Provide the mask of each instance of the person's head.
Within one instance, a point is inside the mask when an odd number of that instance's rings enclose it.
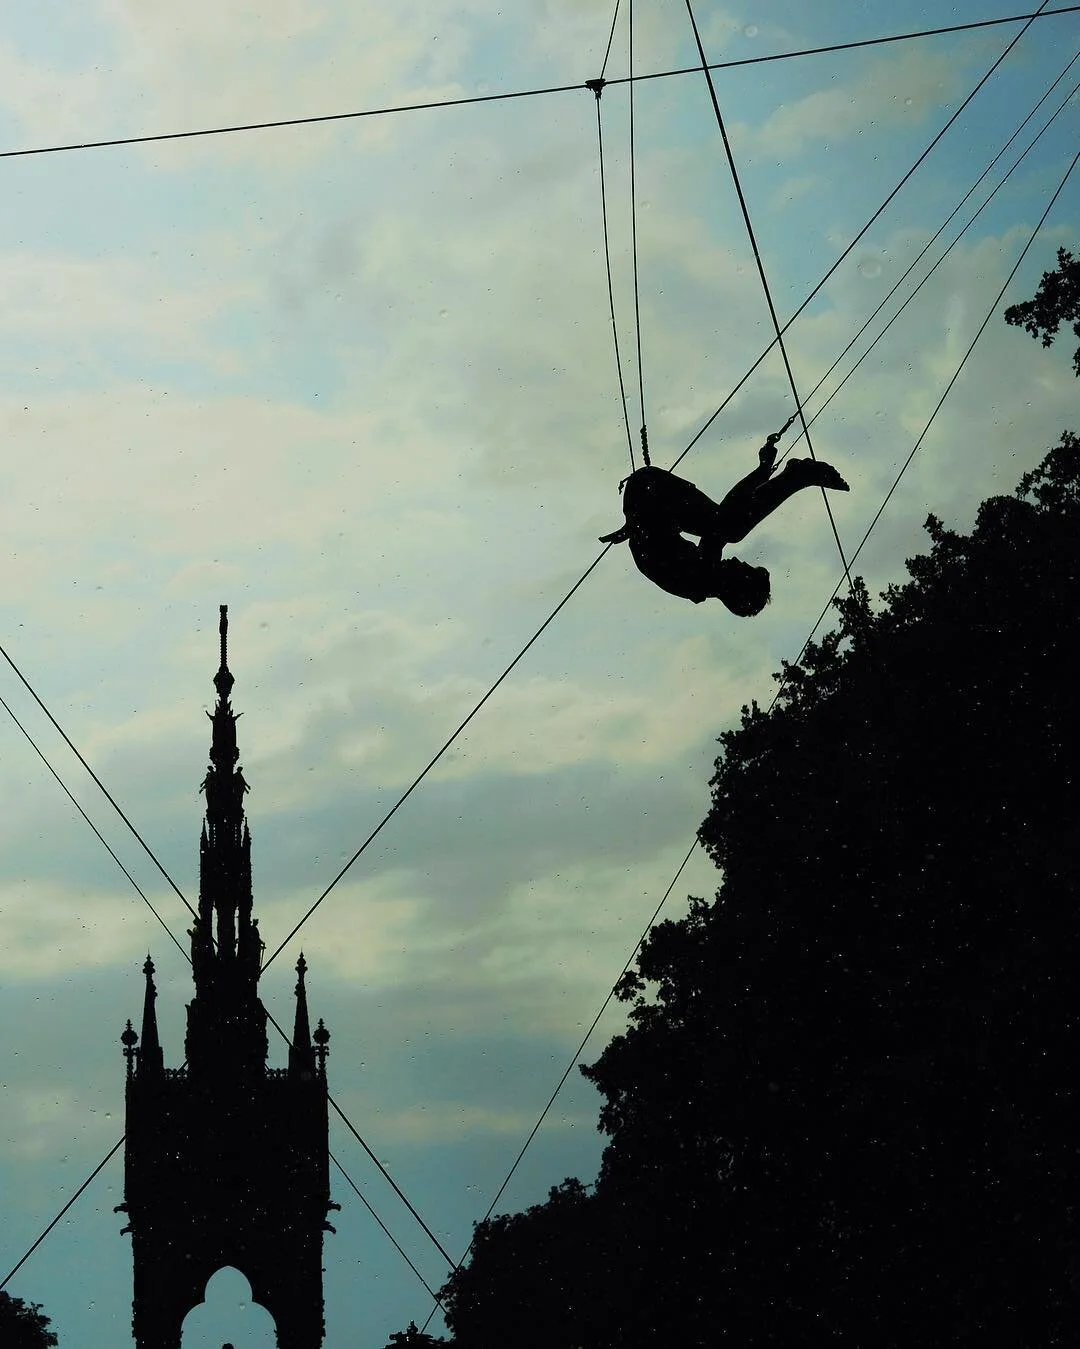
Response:
[[[736,615],[744,617],[756,616],[770,602],[771,594],[770,574],[765,568],[752,566],[736,558],[724,558],[713,569],[714,587],[713,593]]]

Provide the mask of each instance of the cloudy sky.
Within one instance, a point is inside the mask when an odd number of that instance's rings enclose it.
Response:
[[[620,523],[618,483],[628,467],[604,275],[594,95],[579,89],[536,97],[168,142],[9,157],[0,162],[0,415],[5,443],[3,646],[193,902],[219,602],[228,602],[260,926],[272,950],[601,550],[596,537]],[[307,955],[312,1011],[331,1027],[331,1090],[450,1252],[460,1253],[683,857],[705,812],[716,737],[796,653],[836,582],[839,558],[819,498],[805,493],[738,550],[773,571],[774,603],[751,622],[664,595],[615,548],[264,977],[263,1001],[287,1021],[297,953]],[[98,1],[5,6],[0,24],[0,146],[10,151],[574,84],[600,73],[613,0],[397,0]],[[139,1012],[146,949],[157,959],[167,1063],[180,1064],[189,968],[3,710],[0,857],[1,1279],[123,1132],[122,1024]],[[718,71],[717,87],[778,312],[791,315],[1021,28],[1018,24]],[[772,329],[701,74],[641,82],[636,102],[641,324],[647,420],[655,463],[671,464],[771,340]],[[1079,102],[1073,97],[813,428],[815,450],[848,477],[851,495],[832,498],[840,535],[853,551],[1076,153]],[[909,282],[813,399],[811,389],[1080,48],[1078,14],[1034,24],[789,333],[789,353],[802,398],[814,413],[909,289]],[[901,576],[929,510],[966,529],[981,498],[1011,487],[1077,415],[1067,346],[1046,351],[994,317],[856,565],[875,591]],[[112,1349],[130,1334],[130,1244],[121,1236],[119,1154],[8,1286],[51,1312],[63,1345]],[[337,1230],[326,1245],[327,1349],[377,1348],[431,1300],[339,1176]],[[932,27],[947,16],[929,0],[718,5],[696,6],[709,58],[738,60]],[[771,356],[681,463],[680,471],[720,495],[794,406],[781,363]],[[187,914],[5,662],[0,693],[179,937]],[[574,1073],[503,1200],[509,1210],[535,1202],[567,1174],[596,1175],[598,1098]],[[639,424],[631,290],[627,86],[602,96],[618,321],[633,428]],[[184,1349],[273,1343],[236,1276],[221,1275],[185,1328]],[[335,1126],[332,1148],[431,1284],[446,1266],[353,1140]],[[697,62],[684,0],[638,0],[635,69],[657,73]],[[919,280],[1074,88],[1080,63],[1067,72],[914,273]],[[1080,185],[1068,182],[1001,307],[1031,294],[1059,244],[1076,248]],[[668,903],[673,916],[718,878],[695,856]],[[1002,0],[958,0],[946,14],[956,24],[1015,13]],[[606,74],[628,66],[624,4]],[[620,1024],[610,1009],[586,1059]]]

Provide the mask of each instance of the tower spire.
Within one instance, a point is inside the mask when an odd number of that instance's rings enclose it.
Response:
[[[301,951],[296,967],[298,981],[295,987],[296,1005],[294,1028],[289,1054],[289,1071],[293,1074],[314,1074],[315,1060],[311,1037],[305,982],[307,963]]]
[[[274,1317],[280,1349],[317,1349],[324,1342],[323,1243],[330,1208],[326,1058],[329,1033],[320,1021],[312,1033],[307,1003],[304,956],[297,963],[295,1022],[287,1069],[268,1067],[267,1012],[259,997],[262,948],[252,910],[250,839],[244,813],[246,786],[238,761],[235,714],[230,702],[234,681],[228,662],[228,612],[221,606],[209,764],[202,786],[206,801],[201,833],[199,899],[191,936],[194,994],[187,1006],[186,1062],[181,1068],[164,1068],[157,1024],[153,961],[147,955],[141,1038],[129,1019],[120,1037],[126,1062],[125,1210],[132,1242],[134,1280],[132,1325],[135,1349],[180,1349],[185,1316],[201,1299],[208,1279],[225,1264],[243,1270],[254,1296]]]
[[[213,712],[208,714],[212,727],[210,761],[202,785],[207,800],[200,842],[200,885],[198,917],[191,932],[193,970],[197,996],[189,1017],[188,1058],[194,1066],[201,1050],[222,1069],[229,1054],[249,1067],[266,1064],[265,1014],[257,995],[262,946],[252,911],[250,835],[244,813],[244,797],[249,788],[239,764],[236,729],[237,716],[229,700],[235,680],[228,666],[228,606],[219,608],[220,664],[213,680],[217,695]]]
[[[137,1070],[140,1075],[159,1074],[163,1071],[163,1055],[158,1033],[155,1005],[157,994],[153,978],[155,968],[149,953],[142,969],[146,979],[141,1037],[141,1043],[138,1053],[138,1065]]]
[[[219,624],[220,662],[219,669],[214,679],[214,684],[218,691],[219,698],[227,702],[235,681],[228,668],[227,659],[228,613],[228,605],[219,605]]]
[[[201,850],[200,914],[209,931],[212,911],[216,919],[216,941],[218,958],[225,961],[239,960],[250,969],[253,955],[256,975],[259,961],[258,946],[245,939],[251,937],[250,841],[242,803],[248,788],[240,766],[236,732],[236,717],[229,699],[235,681],[227,663],[228,606],[222,604],[219,608],[220,664],[213,681],[218,695],[213,713],[209,715],[212,725],[210,763],[203,784],[207,805]]]

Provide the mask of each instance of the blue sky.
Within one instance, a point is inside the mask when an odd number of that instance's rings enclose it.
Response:
[[[600,550],[595,537],[616,525],[626,458],[604,277],[593,99],[581,92],[187,141],[4,159],[0,237],[0,413],[7,449],[4,646],[193,900],[218,612],[227,601],[260,924],[272,950]],[[839,558],[819,501],[806,493],[738,550],[773,570],[774,603],[753,622],[655,591],[614,549],[428,779],[265,975],[263,1001],[284,1021],[302,943],[312,1008],[331,1028],[330,1088],[447,1248],[461,1251],[707,813],[715,739],[796,652],[836,582]],[[0,148],[18,149],[575,83],[598,73],[614,5],[558,0],[512,10],[491,0],[168,5],[98,0],[17,8],[0,23]],[[141,1007],[141,961],[154,951],[166,1061],[180,1063],[189,973],[169,941],[4,713],[0,880],[2,1274],[123,1131],[122,1027]],[[1019,29],[1014,25],[717,72],[717,88],[778,312],[791,314]],[[702,77],[687,75],[639,84],[636,111],[641,309],[647,413],[655,462],[670,464],[760,353],[772,331]],[[833,508],[848,551],[860,539],[1076,151],[1075,96],[814,428],[814,448],[852,483]],[[1046,351],[994,318],[857,563],[874,592],[902,575],[929,510],[965,529],[982,497],[1010,489],[1076,416],[1068,349]],[[1039,20],[789,333],[789,354],[803,397],[1080,46],[1080,17]],[[46,1305],[65,1344],[111,1349],[129,1334],[130,1246],[119,1234],[117,1157],[8,1287]],[[429,1309],[428,1296],[340,1179],[338,1231],[326,1247],[327,1349],[372,1345]],[[765,55],[935,26],[940,5],[790,1],[756,8],[700,3],[695,9],[712,59]],[[794,407],[779,360],[769,358],[679,468],[718,496]],[[535,1202],[567,1174],[596,1175],[598,1098],[574,1073],[503,1200],[509,1210]],[[6,666],[2,695],[180,936],[184,911]],[[629,255],[627,89],[602,96],[619,330],[628,389],[636,391]],[[348,1135],[334,1129],[333,1149],[433,1286],[445,1276],[440,1258]],[[695,63],[683,2],[637,0],[636,68],[652,72]],[[270,1344],[228,1273],[185,1331],[184,1349]],[[1078,184],[1071,178],[1000,308],[1031,293],[1060,245],[1077,248]],[[1080,77],[1068,74],[943,239],[949,240]],[[668,904],[673,916],[718,877],[696,856]],[[962,0],[944,16],[958,24],[1014,11]],[[626,71],[626,14],[620,16],[608,76]],[[620,1025],[617,1007],[602,1022],[588,1059]]]

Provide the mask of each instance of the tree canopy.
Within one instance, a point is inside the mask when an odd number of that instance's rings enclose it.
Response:
[[[605,1098],[599,1123],[609,1140],[594,1191],[568,1180],[542,1205],[479,1226],[472,1260],[443,1290],[459,1349],[490,1345],[500,1324],[520,1346],[701,1344],[784,1345],[805,1341],[810,1326],[843,1343],[880,1346],[963,1343],[1008,1347],[1066,1344],[1080,1295],[1080,1228],[1077,1217],[1080,1021],[1075,984],[1079,945],[1075,679],[1080,562],[1080,440],[1068,433],[1013,494],[984,501],[970,536],[927,520],[931,551],[908,562],[909,582],[888,588],[876,612],[861,581],[839,605],[840,627],[786,667],[774,707],[746,707],[740,728],[725,732],[701,837],[723,874],[716,902],[693,901],[688,917],[657,926],[619,992],[631,1005],[629,1026],[585,1072]]]
[[[1057,253],[1058,268],[1043,274],[1035,296],[1030,300],[1008,307],[1004,316],[1007,323],[1022,327],[1034,337],[1041,337],[1043,346],[1051,346],[1062,322],[1072,323],[1074,333],[1080,338],[1080,260],[1061,247]],[[1080,345],[1072,356],[1075,373],[1080,377]]]
[[[59,1343],[56,1334],[48,1329],[52,1320],[42,1312],[41,1305],[36,1303],[28,1304],[22,1299],[11,1296],[0,1290],[0,1344],[5,1349],[53,1349]]]
[[[608,1139],[595,1187],[568,1178],[541,1205],[478,1225],[471,1259],[441,1290],[455,1349],[486,1349],[510,1339],[521,1349],[652,1349],[656,1346],[788,1346],[827,1340],[866,1349],[979,1344],[984,1349],[1038,1349],[1074,1343],[1080,1303],[1080,1148],[1075,1135],[1080,1095],[1080,935],[1077,762],[1080,731],[1073,686],[1080,647],[1080,440],[1068,430],[1012,495],[985,500],[969,535],[928,517],[929,552],[908,560],[909,581],[888,587],[875,609],[861,580],[837,606],[840,626],[783,669],[773,705],[744,707],[740,727],[724,732],[700,838],[722,873],[716,900],[691,899],[688,916],[656,926],[617,992],[629,1005],[628,1026],[584,1072],[604,1097],[598,1126]],[[1077,317],[1077,265],[1064,250],[1033,301],[1008,311],[1049,343],[1060,321]]]
[[[888,591],[883,612],[873,615],[861,586],[841,606],[841,628],[786,671],[785,692],[770,714],[750,708],[739,731],[726,733],[701,838],[725,875],[717,903],[656,934],[637,976],[658,985],[655,1002],[637,1001],[632,1032],[609,1048],[590,1074],[606,1096],[612,1164],[642,1145],[655,1150],[672,1108],[692,1109],[746,1187],[751,1210],[722,1197],[743,1242],[751,1232],[755,1286],[770,1289],[776,1343],[811,1313],[861,1343],[947,1342],[951,1333],[989,1343],[1045,1343],[1068,1290],[1068,1250],[1077,1237],[1060,1195],[1078,1173],[1071,1115],[1075,1110],[1076,1001],[1068,971],[1078,955],[1075,753],[1077,725],[1067,690],[1077,651],[1078,442],[1069,435],[1015,497],[986,501],[970,538],[928,521],[932,553],[909,563],[912,582]],[[741,1316],[769,1343],[756,1294]],[[652,1071],[670,1079],[660,1094],[634,1085]],[[691,1058],[672,1055],[671,1032]]]

